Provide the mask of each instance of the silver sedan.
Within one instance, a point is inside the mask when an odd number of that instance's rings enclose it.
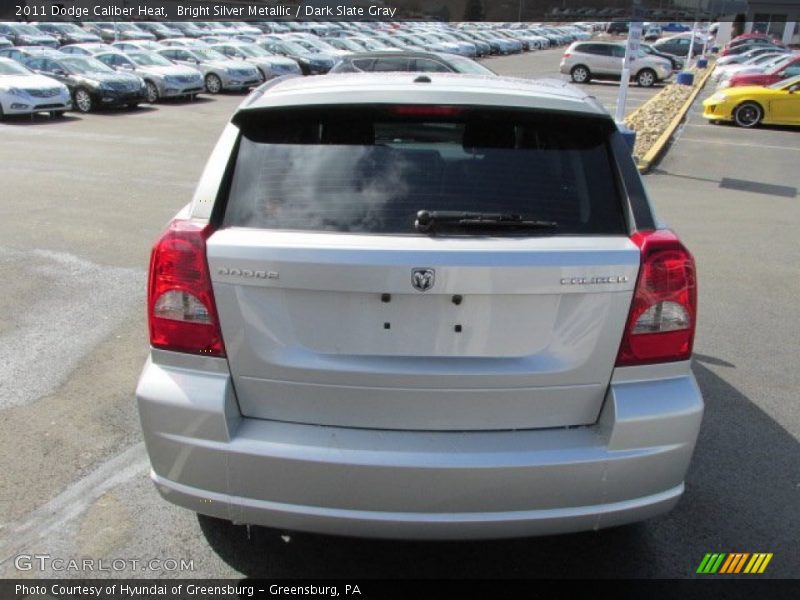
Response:
[[[231,59],[243,60],[257,67],[265,80],[280,76],[291,74],[301,75],[301,70],[297,61],[287,57],[276,55],[255,44],[233,41],[212,44],[211,48],[218,51]]]
[[[245,61],[229,59],[224,55],[210,48],[196,47],[190,48],[170,47],[157,52],[162,56],[177,64],[195,68],[203,74],[206,91],[212,94],[218,93],[224,90],[244,90],[258,85],[264,81],[257,68]]]

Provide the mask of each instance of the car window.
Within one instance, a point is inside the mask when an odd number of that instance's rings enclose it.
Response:
[[[362,71],[368,71],[366,72],[372,71],[372,67],[375,59],[356,59],[351,61],[355,68]]]
[[[602,44],[587,44],[583,46],[586,48],[583,52],[596,55],[603,56],[610,56],[612,51],[610,45]]]
[[[792,77],[796,75],[800,75],[800,64],[796,64],[786,68],[781,74],[781,77],[787,78]]]
[[[29,69],[34,70],[45,70],[44,65],[44,59],[31,59],[26,61],[26,65]]]
[[[372,66],[372,70],[376,72],[385,72],[408,71],[409,67],[407,58],[395,57],[379,58],[375,60]]]
[[[422,59],[418,58],[414,60],[414,66],[410,69],[414,71],[433,72],[452,72],[452,70],[440,62],[429,59]]]
[[[625,56],[626,50],[624,47],[620,46],[614,46],[611,48],[612,52],[612,56],[620,58],[624,58]]]
[[[625,225],[608,143],[615,126],[605,119],[567,117],[555,113],[523,115],[475,109],[458,110],[457,115],[448,118],[435,111],[429,116],[421,115],[417,105],[409,117],[403,107],[366,108],[361,106],[332,108],[318,116],[309,116],[307,111],[240,112],[234,121],[242,131],[223,221],[223,226],[386,234],[415,234],[414,219],[419,210],[444,210],[509,213],[559,222],[557,233],[625,234]]]

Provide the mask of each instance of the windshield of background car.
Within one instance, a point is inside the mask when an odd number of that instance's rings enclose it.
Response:
[[[13,27],[16,32],[20,34],[29,35],[42,35],[42,33],[34,27],[30,25],[22,24],[14,24]]]
[[[127,56],[140,66],[173,66],[173,63],[160,55],[152,53],[138,52],[140,53],[128,53]]]
[[[236,49],[240,51],[244,55],[248,57],[260,57],[269,56],[268,52],[255,45],[243,45],[239,46],[236,46]]]
[[[553,113],[536,113],[416,105],[395,107],[341,107],[311,114],[308,110],[254,111],[239,113],[233,121],[242,129],[223,225],[272,229],[387,234],[415,234],[414,223],[418,210],[511,213],[530,219],[557,221],[558,229],[546,233],[615,235],[626,233],[608,140],[615,127],[610,120]]]
[[[308,52],[305,48],[299,45],[293,41],[282,41],[278,44],[287,52],[300,55],[307,54]]]
[[[460,73],[484,75],[497,75],[492,70],[479,63],[469,59],[454,56],[447,61]]]
[[[9,76],[30,75],[33,73],[23,66],[17,63],[11,62],[0,61],[0,76]]]
[[[222,54],[215,50],[204,48],[196,47],[191,50],[196,56],[202,60],[207,60],[209,61],[214,60],[216,61],[221,60],[228,60],[228,58]]]
[[[115,72],[114,70],[96,59],[88,57],[73,56],[75,57],[64,58],[60,61],[67,69],[70,72],[76,74],[83,74],[101,72],[105,73],[108,72]]]

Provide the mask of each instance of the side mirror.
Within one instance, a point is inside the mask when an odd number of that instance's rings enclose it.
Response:
[[[67,72],[62,69],[57,69],[53,71],[53,74],[60,76],[67,76]]]

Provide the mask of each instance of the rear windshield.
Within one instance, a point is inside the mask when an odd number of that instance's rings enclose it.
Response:
[[[418,210],[514,214],[526,219],[556,221],[557,227],[546,232],[527,232],[522,235],[585,234],[625,234],[625,224],[608,142],[613,126],[610,120],[525,112],[508,113],[456,108],[408,106],[404,107],[331,111],[324,114],[293,111],[240,113],[235,121],[242,131],[222,225],[272,229],[385,234],[417,234],[414,224]],[[502,235],[521,235],[510,231]]]

